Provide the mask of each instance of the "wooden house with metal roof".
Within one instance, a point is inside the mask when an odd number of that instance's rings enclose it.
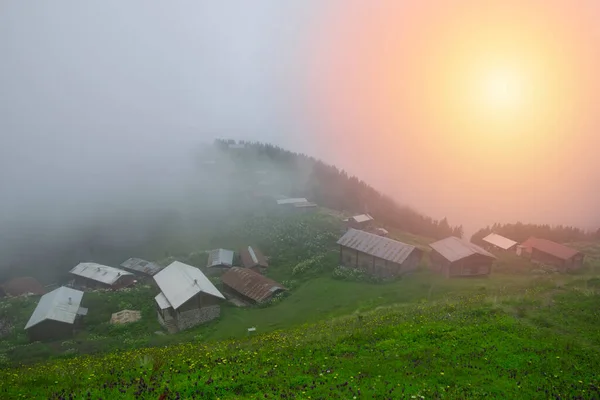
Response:
[[[187,329],[193,326],[210,321],[220,316],[220,303],[225,298],[200,269],[180,262],[176,260],[153,277],[158,287],[161,291],[155,298],[158,314],[158,319],[161,325],[171,333]]]
[[[558,268],[562,272],[580,269],[583,265],[585,255],[578,250],[549,240],[534,237],[530,237],[527,241],[523,242],[519,247],[519,253],[531,259],[531,261],[540,264],[552,265]]]
[[[241,263],[244,268],[248,268],[253,270],[259,273],[264,273],[268,267],[268,262],[266,258],[260,250],[256,247],[248,246],[243,248],[239,250],[240,259]]]
[[[123,269],[133,273],[139,276],[151,277],[162,270],[162,268],[160,265],[138,258],[129,258],[120,265]]]
[[[518,243],[510,239],[494,233],[490,233],[490,234],[483,238],[482,240],[487,250],[501,250],[505,251],[516,252],[516,250]]]
[[[40,341],[65,339],[73,336],[75,328],[80,318],[87,314],[87,309],[80,306],[84,293],[81,291],[66,287],[60,287],[42,296],[26,325],[25,329],[31,341]]]
[[[131,286],[135,284],[135,277],[132,273],[116,268],[95,263],[81,263],[71,269],[70,273],[74,278],[74,282],[75,286],[96,289],[118,289]]]
[[[252,303],[262,303],[268,301],[275,295],[287,289],[282,285],[263,275],[247,268],[233,267],[222,275],[221,279],[224,287],[228,292],[232,292],[235,296],[240,297],[247,302]]]
[[[206,270],[208,274],[212,276],[216,275],[220,275],[233,266],[234,260],[234,251],[220,248],[218,249],[209,250],[208,254]]]
[[[433,251],[430,254],[431,269],[448,277],[485,276],[491,274],[491,267],[496,257],[484,249],[468,241],[452,236],[439,241],[429,244]]]
[[[422,251],[414,246],[364,231],[351,228],[337,241],[340,251],[340,264],[347,267],[360,269],[374,276],[385,279],[392,278],[417,269],[419,263],[422,257]]]

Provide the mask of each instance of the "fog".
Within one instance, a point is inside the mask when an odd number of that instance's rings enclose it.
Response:
[[[522,196],[515,196],[516,186],[492,185],[508,177],[491,174],[485,179],[461,174],[473,160],[433,162],[442,156],[426,146],[438,139],[415,122],[415,114],[398,116],[411,123],[399,124],[383,117],[374,122],[362,112],[381,106],[343,75],[371,55],[368,40],[362,39],[361,17],[372,27],[377,22],[360,3],[307,1],[151,1],[41,2],[34,5],[10,0],[0,6],[0,236],[4,255],[26,242],[30,245],[78,235],[87,226],[97,226],[116,219],[132,229],[121,229],[110,235],[112,241],[143,240],[144,230],[152,228],[158,210],[184,210],[201,197],[207,207],[224,207],[221,200],[209,205],[205,188],[222,177],[198,172],[198,148],[218,137],[266,142],[319,157],[351,172],[399,200],[435,217],[448,216],[451,224],[465,224],[469,230],[494,221],[511,220],[572,224],[590,228],[600,224],[597,188],[600,181],[597,162],[591,149],[598,148],[597,121],[590,118],[568,127],[586,129],[583,133],[572,132],[574,145],[565,150],[556,179],[540,179],[539,186],[529,173],[543,173],[540,167],[528,168]],[[419,39],[399,32],[392,40],[402,43]],[[409,3],[398,15],[409,19],[414,8]],[[347,21],[354,21],[348,36],[338,34],[348,29]],[[453,171],[446,166],[458,163],[466,167]],[[401,111],[407,100],[402,98],[395,106]],[[561,156],[560,151],[548,153],[551,160]],[[377,36],[365,36],[374,46]],[[521,174],[511,169],[512,178]]]

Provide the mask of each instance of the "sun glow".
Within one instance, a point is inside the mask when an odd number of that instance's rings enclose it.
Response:
[[[493,111],[500,113],[510,111],[518,111],[523,105],[524,88],[523,78],[519,71],[509,68],[495,67],[483,72],[478,80],[479,91],[478,96],[483,106],[488,108]]]
[[[595,71],[599,53],[590,33],[598,31],[597,24],[584,9],[597,6],[597,2],[589,1],[586,5],[550,0],[536,4],[513,0],[481,2],[435,0],[430,2],[381,0],[366,13],[363,2],[347,0],[355,7],[345,7],[346,18],[339,20],[337,7],[318,33],[319,52],[310,75],[321,92],[318,115],[324,131],[331,133],[322,140],[337,149],[343,146],[354,148],[358,154],[368,147],[375,154],[413,169],[420,168],[424,176],[431,173],[438,183],[444,173],[452,183],[459,176],[481,183],[482,172],[476,166],[486,165],[485,179],[490,182],[521,182],[523,171],[552,169],[565,162],[563,154],[573,143],[572,136],[589,130],[593,123],[596,93],[600,93],[600,82]]]

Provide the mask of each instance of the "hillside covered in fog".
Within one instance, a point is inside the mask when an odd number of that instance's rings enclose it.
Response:
[[[21,214],[5,220],[0,229],[0,276],[3,280],[18,276],[31,275],[48,284],[61,280],[70,268],[83,260],[115,265],[132,256],[157,259],[197,250],[199,241],[208,242],[227,220],[253,210],[267,198],[273,202],[278,195],[305,197],[323,207],[350,213],[367,212],[387,226],[431,238],[441,238],[448,235],[462,235],[462,227],[450,227],[446,220],[434,220],[407,206],[399,205],[390,197],[375,190],[368,184],[325,162],[268,144],[246,142],[241,146],[229,146],[228,141],[218,141],[188,152],[180,151],[177,158],[156,161],[154,173],[146,173],[139,185],[132,179],[125,179],[129,173],[136,174],[141,172],[124,169],[113,174],[129,184],[122,184],[118,189],[78,194],[78,185],[64,189],[65,204],[46,204],[47,208],[28,215]],[[81,186],[89,189],[89,182]]]

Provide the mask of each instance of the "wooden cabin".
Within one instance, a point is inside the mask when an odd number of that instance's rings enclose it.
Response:
[[[242,248],[239,252],[241,263],[244,268],[252,269],[256,272],[260,273],[264,273],[268,267],[268,263],[266,258],[258,248],[250,246]]]
[[[221,278],[225,289],[248,303],[262,303],[268,301],[275,295],[287,289],[278,283],[250,269],[237,267],[233,267],[224,274]]]
[[[154,280],[161,291],[155,298],[159,323],[172,333],[186,329],[212,320],[220,316],[220,303],[225,298],[207,277],[198,268],[179,262],[175,261],[154,276]]]
[[[78,325],[80,318],[87,314],[87,309],[80,307],[84,292],[66,287],[60,287],[42,296],[25,327],[30,341],[46,341],[67,339],[73,336],[75,328]]]
[[[80,263],[71,270],[70,274],[74,276],[74,285],[77,287],[82,287],[94,289],[113,289],[115,290],[131,286],[135,284],[135,277],[132,273],[116,268],[95,263]]]
[[[577,250],[549,240],[532,237],[519,246],[520,254],[531,259],[532,262],[543,264],[552,265],[556,267],[562,272],[566,272],[579,269],[583,266],[584,258],[584,254]]]
[[[384,279],[388,279],[393,278],[417,269],[419,263],[422,257],[422,251],[414,246],[410,245],[385,237],[380,236],[375,234],[351,228],[338,240],[340,260],[340,265],[363,270],[374,276]]]
[[[431,244],[432,251],[430,255],[431,269],[436,272],[438,272],[449,278],[454,277],[488,276],[491,272],[491,267],[496,257],[484,249],[468,241],[455,237],[449,237]]]

